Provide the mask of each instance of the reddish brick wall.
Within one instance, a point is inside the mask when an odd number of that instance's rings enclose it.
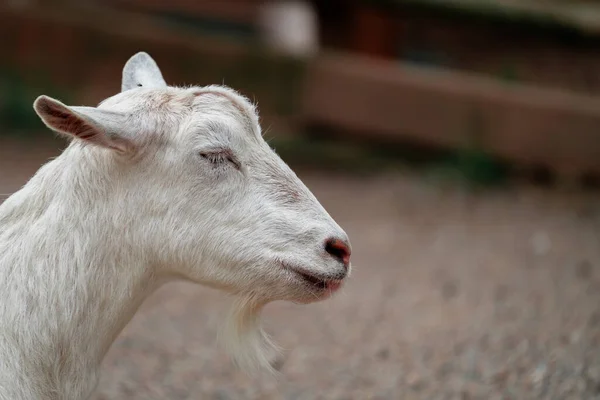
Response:
[[[508,85],[489,79],[443,71],[425,70],[354,57],[329,55],[312,64],[308,72],[306,96],[304,100],[304,121],[333,127],[377,140],[392,140],[403,139],[441,147],[458,148],[473,145],[498,156],[527,165],[549,167],[565,174],[588,172],[600,173],[600,98],[518,85]]]
[[[217,1],[197,0],[107,0],[104,4],[110,4],[114,6],[130,10],[157,12],[179,13],[195,17],[202,17],[217,18],[239,23],[254,24],[258,8],[263,0],[221,0]]]
[[[406,57],[418,50],[423,52],[427,51],[438,57],[442,65],[459,70],[482,73],[502,79],[508,78],[537,85],[571,90],[583,93],[600,94],[600,39],[585,36],[572,32],[569,38],[566,33],[519,24],[478,22],[474,19],[461,19],[455,20],[418,13],[407,13],[398,19],[399,28],[398,52],[400,57]]]
[[[382,9],[350,1],[344,8],[345,15],[343,23],[339,22],[335,31],[324,30],[328,37],[323,41],[334,44],[339,49],[390,60],[405,61],[412,60],[424,65],[435,66],[462,71],[479,73],[501,79],[510,79],[532,84],[592,94],[600,93],[600,38],[578,30],[555,26],[549,23],[545,26],[499,18],[494,19],[476,15],[466,15],[433,8],[428,9],[403,5],[400,1],[398,6],[391,9]]]

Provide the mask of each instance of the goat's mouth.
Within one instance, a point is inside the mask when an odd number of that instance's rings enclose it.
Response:
[[[313,273],[311,273],[302,268],[290,265],[284,262],[282,262],[283,267],[287,270],[291,272],[305,284],[314,290],[323,291],[327,291],[327,293],[331,294],[339,289],[342,285],[342,280],[334,279],[330,279],[325,277],[321,277]]]

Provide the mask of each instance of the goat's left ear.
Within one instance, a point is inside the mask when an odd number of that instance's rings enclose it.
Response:
[[[92,107],[71,107],[47,96],[39,96],[34,103],[34,109],[46,126],[61,134],[84,141],[88,143],[111,149],[124,153],[133,150],[134,144],[125,131],[127,116],[123,114],[102,110]]]
[[[160,70],[156,63],[151,56],[144,52],[139,52],[130,58],[125,65],[122,74],[122,86],[121,91],[123,92],[137,87],[158,88],[167,86]]]

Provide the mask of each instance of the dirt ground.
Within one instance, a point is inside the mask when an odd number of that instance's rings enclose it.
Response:
[[[229,300],[218,292],[190,284],[169,284],[148,299],[115,343],[104,362],[96,400],[121,399],[295,399],[299,400],[320,399],[491,399],[600,399],[600,203],[598,194],[575,194],[520,186],[473,194],[455,185],[446,187],[431,183],[416,175],[400,173],[364,178],[301,170],[299,175],[350,235],[353,247],[353,275],[342,293],[327,302],[305,306],[275,303],[267,307],[264,318],[269,332],[286,351],[280,378],[250,377],[234,369],[216,339]],[[53,151],[48,149],[32,150],[0,143],[0,194],[14,192]]]

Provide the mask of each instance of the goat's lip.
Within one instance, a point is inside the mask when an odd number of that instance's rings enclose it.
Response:
[[[342,280],[329,279],[317,276],[309,272],[302,268],[290,265],[284,262],[282,262],[283,267],[287,270],[293,273],[300,278],[306,283],[312,287],[321,290],[328,290],[329,293],[332,293],[338,290],[342,285]]]

